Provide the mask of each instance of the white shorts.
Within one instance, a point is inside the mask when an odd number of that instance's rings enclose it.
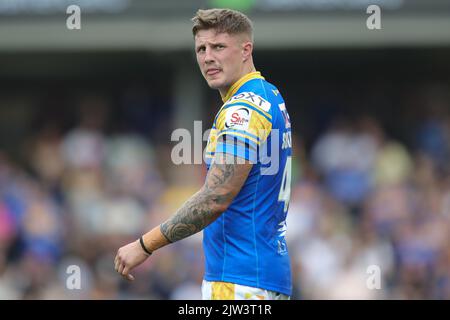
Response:
[[[232,283],[226,282],[209,281],[203,280],[202,285],[202,299],[205,300],[290,300],[289,296],[276,292],[263,289],[246,286]]]

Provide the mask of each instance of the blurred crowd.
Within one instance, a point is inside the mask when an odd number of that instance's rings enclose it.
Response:
[[[80,108],[80,121],[67,130],[62,130],[51,121],[45,122],[26,142],[26,164],[15,161],[5,152],[0,149],[0,299],[199,299],[203,270],[202,238],[199,234],[159,250],[134,272],[135,282],[127,282],[115,273],[113,262],[117,249],[166,219],[192,194],[200,187],[205,175],[205,166],[187,166],[181,169],[170,163],[170,145],[158,145],[149,137],[132,130],[105,131],[105,109],[91,107],[104,103],[93,99],[89,108]],[[294,172],[289,213],[287,239],[292,262],[294,289],[292,299],[450,299],[450,104],[427,109],[426,115],[408,133],[411,143],[407,144],[390,137],[378,118],[365,114],[354,117],[336,117],[308,148],[300,132],[293,131]],[[71,290],[67,285],[72,264],[78,266],[81,273],[81,289]],[[378,289],[370,286],[373,266],[381,276]],[[196,179],[181,179],[186,170],[194,170]]]
[[[294,187],[288,220],[290,249],[293,255],[297,287],[300,296],[316,299],[450,299],[450,197],[449,160],[450,134],[450,109],[446,108],[423,121],[417,131],[410,131],[417,134],[414,147],[410,150],[401,143],[389,138],[375,119],[363,116],[351,122],[339,118],[316,142],[305,166],[306,172]],[[376,289],[373,280],[374,270],[382,277]]]

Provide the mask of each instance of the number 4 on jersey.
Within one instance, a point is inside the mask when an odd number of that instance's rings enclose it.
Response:
[[[282,180],[280,191],[278,197],[278,201],[284,202],[284,212],[287,212],[289,205],[290,198],[291,192],[291,156],[287,157]]]

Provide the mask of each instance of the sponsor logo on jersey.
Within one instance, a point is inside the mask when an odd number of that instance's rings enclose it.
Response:
[[[229,129],[231,128],[235,129],[244,130],[248,128],[249,126],[250,118],[252,110],[249,110],[248,108],[240,106],[235,106],[237,107],[232,107],[228,109],[226,115],[225,128]]]
[[[285,123],[285,127],[286,129],[291,127],[290,119],[285,106],[285,103],[281,103],[283,104],[279,104],[279,108],[281,112]]]
[[[269,112],[271,105],[272,104],[260,96],[254,93],[250,92],[243,92],[234,96],[230,99],[230,103],[231,103],[236,100],[245,100],[257,106],[261,109],[266,112]]]

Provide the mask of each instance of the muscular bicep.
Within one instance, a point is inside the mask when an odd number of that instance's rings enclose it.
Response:
[[[224,210],[228,207],[239,192],[244,184],[253,166],[249,161],[230,154],[222,153],[217,153],[207,175],[204,188],[212,191],[215,196],[214,202]]]

